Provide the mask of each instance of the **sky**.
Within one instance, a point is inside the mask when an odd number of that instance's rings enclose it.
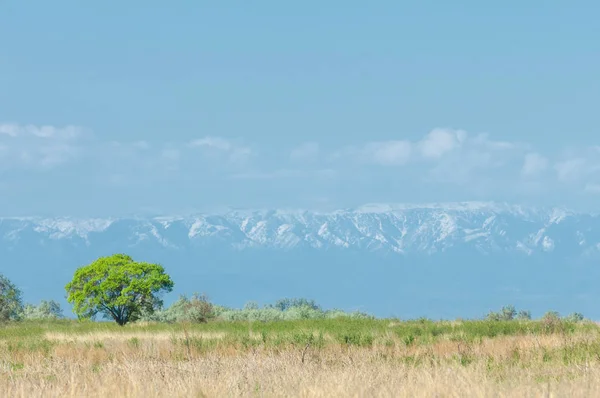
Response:
[[[597,18],[600,2],[508,1],[494,3],[468,0],[454,2],[358,1],[248,2],[166,1],[33,1],[0,0],[0,215],[115,216],[129,214],[176,214],[236,207],[328,209],[345,208],[373,202],[434,202],[484,200],[540,205],[558,205],[580,210],[600,210],[600,45]]]

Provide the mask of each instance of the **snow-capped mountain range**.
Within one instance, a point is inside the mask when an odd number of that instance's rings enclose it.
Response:
[[[537,208],[495,203],[468,202],[416,205],[366,205],[358,208],[326,212],[291,210],[232,210],[220,213],[166,217],[72,218],[10,217],[0,218],[0,271],[22,288],[27,301],[64,298],[64,286],[71,279],[75,269],[105,255],[125,252],[138,260],[162,263],[175,282],[175,291],[165,301],[175,300],[179,293],[205,292],[220,304],[239,306],[250,300],[266,303],[284,297],[309,297],[330,308],[360,309],[384,316],[474,317],[508,304],[539,314],[550,309],[565,312],[579,311],[588,316],[600,318],[596,303],[600,301],[600,216],[557,208]]]
[[[221,214],[205,214],[177,217],[78,219],[68,218],[0,218],[0,243],[7,248],[16,245],[25,237],[43,241],[61,240],[77,245],[93,245],[96,240],[112,239],[128,246],[154,244],[173,249],[183,249],[193,246],[226,246],[238,250],[251,248],[288,249],[303,248],[326,249],[337,248],[376,252],[415,253],[433,253],[467,247],[482,253],[519,252],[528,255],[539,252],[567,251],[584,255],[597,252],[600,248],[600,217],[590,214],[582,214],[560,208],[545,209],[494,203],[467,202],[463,203],[413,205],[366,205],[358,208],[324,213],[306,211],[260,210],[234,210]]]

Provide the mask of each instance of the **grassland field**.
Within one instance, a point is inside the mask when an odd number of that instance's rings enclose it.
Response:
[[[331,319],[265,322],[213,321],[201,324],[183,323],[133,323],[122,327],[109,322],[49,321],[25,321],[0,325],[0,397],[274,397],[278,396],[321,397],[363,396],[368,397],[525,397],[600,396],[600,328],[594,322],[538,321],[402,321],[390,319],[349,319],[343,318]]]

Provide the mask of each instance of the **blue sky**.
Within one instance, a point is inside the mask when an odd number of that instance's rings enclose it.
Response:
[[[149,1],[6,1],[0,2],[0,207],[2,215],[114,215],[144,212],[171,213],[216,209],[224,206],[328,208],[350,207],[368,202],[404,202],[474,200],[497,200],[599,210],[600,180],[600,111],[600,49],[597,2],[507,1],[493,4],[479,1],[441,2],[271,1],[235,3],[190,1],[169,2]]]

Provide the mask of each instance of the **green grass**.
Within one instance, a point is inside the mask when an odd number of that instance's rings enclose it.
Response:
[[[0,328],[0,339],[15,344],[19,347],[46,347],[49,343],[44,336],[50,332],[75,336],[96,333],[127,334],[134,332],[139,333],[170,333],[177,337],[187,333],[193,335],[198,333],[226,335],[219,343],[209,340],[194,343],[200,346],[208,344],[229,344],[247,348],[257,345],[288,345],[303,346],[307,344],[318,344],[314,339],[321,338],[319,344],[323,345],[335,342],[341,345],[367,347],[376,344],[390,345],[399,342],[406,346],[427,345],[442,340],[474,344],[485,338],[508,336],[541,335],[556,334],[568,336],[576,332],[598,332],[598,327],[590,322],[575,323],[562,321],[550,327],[542,321],[491,321],[485,320],[446,322],[436,322],[427,320],[407,321],[399,321],[382,319],[361,319],[338,318],[330,319],[265,322],[232,321],[215,321],[201,324],[183,323],[166,324],[162,323],[132,324],[121,327],[111,322],[82,322],[71,320],[45,321],[27,321],[4,324]],[[132,338],[129,343],[134,346],[139,344],[138,338]]]

